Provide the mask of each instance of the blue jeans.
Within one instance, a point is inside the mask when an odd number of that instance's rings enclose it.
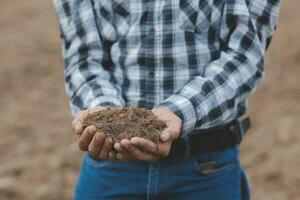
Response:
[[[84,157],[81,171],[75,191],[74,200],[170,200],[249,200],[250,196],[247,181],[239,160],[239,151],[237,147],[223,151],[203,154],[188,159],[180,160],[161,160],[156,163],[152,164],[141,162],[131,162],[127,163],[121,162],[115,162],[100,160],[95,160],[87,154]]]

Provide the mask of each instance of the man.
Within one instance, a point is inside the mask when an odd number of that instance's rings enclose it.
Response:
[[[71,108],[74,118],[73,127],[79,138],[79,148],[88,152],[85,156],[75,192],[75,200],[114,199],[118,200],[153,199],[192,200],[196,199],[211,200],[231,200],[250,199],[247,181],[239,161],[238,145],[245,130],[247,121],[243,119],[247,109],[247,98],[258,86],[263,77],[264,69],[264,55],[276,26],[279,9],[279,0],[174,0],[170,1],[154,0],[149,1],[129,0],[54,0],[60,26],[65,64],[65,80],[67,93],[70,99]],[[112,139],[99,132],[92,126],[83,130],[81,123],[88,113],[110,107],[133,107],[151,108],[154,114],[167,123],[167,129],[160,135],[161,144],[154,144],[141,138],[134,138],[114,144]]]

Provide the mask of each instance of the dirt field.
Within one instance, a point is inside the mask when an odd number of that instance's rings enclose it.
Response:
[[[0,164],[0,200],[47,200],[70,199],[80,164],[80,153],[76,145],[65,146],[74,140],[70,127],[71,120],[63,83],[63,65],[60,53],[60,44],[56,21],[51,0],[28,0],[24,1],[10,0],[1,0],[0,5],[0,101]],[[254,122],[254,127],[244,142],[242,148],[242,159],[250,178],[251,182],[254,200],[295,200],[300,199],[300,175],[299,171],[300,161],[300,130],[299,126],[300,118],[300,79],[300,21],[299,16],[300,4],[298,0],[283,1],[279,27],[267,57],[266,78],[262,86],[251,99],[250,106],[250,113]]]

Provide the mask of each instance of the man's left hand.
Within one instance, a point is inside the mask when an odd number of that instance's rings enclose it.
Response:
[[[164,107],[160,108],[155,108],[151,110],[158,118],[166,123],[167,127],[160,135],[160,141],[163,143],[156,144],[145,139],[139,137],[135,137],[130,140],[124,139],[119,143],[115,143],[114,147],[118,152],[117,156],[118,160],[127,161],[132,161],[134,160],[150,162],[155,162],[161,158],[168,156],[171,147],[172,141],[178,137],[180,132],[181,124],[181,119],[170,110]]]

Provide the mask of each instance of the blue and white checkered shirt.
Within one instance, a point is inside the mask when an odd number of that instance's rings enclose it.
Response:
[[[65,85],[74,117],[80,110],[100,106],[127,107],[143,107],[149,109],[160,106],[168,107],[183,120],[182,132],[183,137],[196,128],[211,128],[231,121],[243,115],[247,109],[247,98],[257,87],[262,79],[264,72],[264,54],[276,26],[279,10],[279,0],[151,0],[147,1],[135,0],[53,0],[57,12],[63,43],[63,54],[65,62]]]

